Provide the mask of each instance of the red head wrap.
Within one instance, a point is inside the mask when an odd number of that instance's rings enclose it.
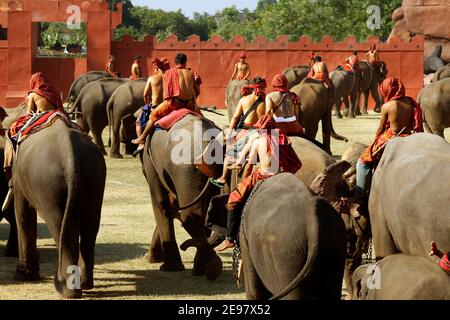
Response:
[[[165,58],[159,59],[155,58],[152,62],[153,66],[158,68],[159,69],[163,71],[170,69],[170,62]]]
[[[288,86],[288,81],[286,77],[282,74],[279,74],[275,75],[272,81],[272,85],[275,90],[279,92],[285,93],[289,93]],[[295,105],[300,105],[300,100],[296,93],[290,92],[291,97],[292,101]]]
[[[266,82],[265,80],[260,82],[247,85],[244,85],[241,90],[242,94],[245,96],[249,95],[254,92],[255,94],[256,95],[262,99],[265,99],[265,94]]]
[[[238,57],[241,59],[246,59],[247,57],[245,52],[242,52],[240,56]]]
[[[43,73],[39,72],[32,75],[30,82],[30,89],[28,93],[33,92],[44,98],[56,108],[63,108],[63,106],[60,95],[56,88],[46,76]]]
[[[450,273],[450,268],[449,253],[446,254],[445,253],[439,262],[439,266],[448,273]]]

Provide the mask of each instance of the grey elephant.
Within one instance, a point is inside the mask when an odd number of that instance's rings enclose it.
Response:
[[[114,91],[129,80],[124,78],[107,78],[103,79],[97,80],[86,85],[79,94],[73,105],[73,111],[81,112],[81,116],[77,117],[77,123],[88,133],[90,130],[96,144],[105,156],[106,154],[102,137],[102,133],[104,129],[108,124],[108,117],[106,109],[107,104]]]
[[[434,263],[423,257],[400,254],[394,254],[386,257],[376,263],[363,265],[358,268],[353,275],[353,298],[356,300],[450,300],[450,277],[441,269]]]
[[[448,165],[450,161],[450,145],[443,138],[427,133],[418,133],[402,138],[393,138],[387,145],[373,177],[369,199],[369,208],[375,253],[377,258],[382,258],[397,253],[427,257],[429,252],[429,243],[433,241],[446,250],[450,247],[450,217],[447,206],[450,202],[450,190],[447,185],[450,180],[450,171]]]
[[[308,188],[293,175],[288,173],[281,173],[265,181],[257,187],[246,204],[243,213],[239,237],[244,271],[246,295],[248,299],[314,299],[339,300],[341,296],[341,290],[346,248],[345,229],[344,225],[338,214],[325,199],[312,196]]]
[[[426,131],[440,136],[444,138],[444,129],[450,127],[450,78],[446,78],[430,84],[421,90],[419,94],[418,100],[423,113],[423,120]]]
[[[387,76],[388,70],[386,63],[384,61],[380,61],[377,67],[375,67],[365,60],[363,60],[358,63],[362,78],[359,84],[361,100],[361,110],[359,110],[359,100],[357,104],[355,112],[357,115],[362,114],[367,114],[368,106],[368,100],[370,94],[375,102],[374,112],[380,112],[382,104],[383,98],[379,93],[378,86]]]
[[[441,68],[434,74],[432,79],[431,82],[436,82],[443,79],[448,78],[450,78],[450,64],[448,64]]]
[[[51,126],[32,134],[20,144],[13,170],[14,202],[19,241],[19,262],[14,279],[24,281],[34,281],[39,279],[39,257],[36,246],[37,226],[37,213],[45,221],[58,249],[58,266],[54,281],[56,290],[65,298],[80,298],[83,290],[93,289],[94,252],[96,239],[99,228],[106,174],[106,165],[101,153],[86,134],[79,130],[69,128],[62,120],[58,119]],[[72,273],[76,273],[76,266],[80,266],[81,284],[80,288],[71,282]]]
[[[91,71],[81,75],[71,84],[66,101],[67,105],[66,107],[70,110],[73,104],[84,86],[91,82],[101,79],[106,78],[110,78],[111,76],[110,74],[104,71]]]
[[[301,99],[301,121],[305,130],[306,135],[314,139],[316,136],[318,129],[319,122],[322,121],[322,130],[323,144],[326,150],[331,154],[330,143],[330,137],[333,137],[334,139],[348,141],[348,139],[336,133],[333,127],[331,115],[331,103],[328,90],[320,81],[314,79],[306,78],[299,84],[293,87],[291,91],[297,94]]]
[[[349,106],[349,109],[344,110],[344,114],[350,118],[354,118],[356,114],[357,105],[360,97],[360,80],[358,76],[353,72],[349,72],[345,70],[337,70],[330,72],[330,79],[332,82],[334,87],[333,94],[333,103],[336,107],[336,113],[338,117],[343,117],[340,111],[342,102],[343,101],[346,106]]]
[[[111,143],[110,158],[122,158],[120,151],[120,131],[121,125],[129,125],[127,122],[123,123],[123,119],[129,115],[133,115],[141,107],[145,104],[143,95],[146,83],[146,79],[140,79],[135,81],[131,81],[123,84],[111,95],[107,104],[107,110],[110,129]],[[126,141],[127,146],[127,150],[131,151],[132,150],[131,146],[135,146],[130,141]],[[133,127],[125,129],[128,131],[132,131],[135,127],[133,124]]]
[[[311,68],[310,66],[304,65],[299,65],[295,66],[289,67],[283,70],[282,74],[287,78],[288,82],[288,88],[290,89],[301,82],[302,80],[306,78]]]
[[[248,85],[250,81],[246,80],[233,80],[228,83],[226,90],[226,105],[228,113],[228,117],[230,121],[231,120],[235,110],[237,107],[239,101],[243,95],[242,94],[241,90],[244,85]]]
[[[153,235],[149,251],[146,257],[150,263],[163,262],[159,270],[164,271],[183,271],[184,267],[176,242],[173,219],[180,219],[184,229],[191,235],[192,239],[182,244],[181,248],[185,250],[191,246],[197,247],[197,251],[192,272],[193,275],[204,275],[211,280],[215,280],[222,272],[222,263],[220,259],[206,240],[210,232],[205,225],[206,212],[210,199],[218,193],[218,189],[208,182],[208,177],[194,166],[194,159],[201,154],[194,154],[194,149],[198,148],[200,153],[211,141],[194,141],[194,123],[200,124],[203,133],[207,130],[216,137],[221,131],[210,121],[193,115],[187,115],[180,120],[168,131],[159,130],[154,133],[151,139],[147,139],[142,159],[144,174],[150,187],[150,191],[157,227]],[[219,177],[222,171],[222,165],[210,164],[210,170],[213,177]],[[179,158],[184,154],[184,159]]]

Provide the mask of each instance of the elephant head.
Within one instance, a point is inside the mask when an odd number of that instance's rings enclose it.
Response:
[[[194,265],[205,265],[205,270],[193,270],[194,275],[201,275],[205,274],[207,279],[211,281],[215,280],[222,272],[222,262],[220,258],[206,240],[202,239],[194,238],[185,241],[180,245],[180,249],[184,251],[191,247],[195,247],[203,250],[198,250],[196,255],[194,259]],[[198,252],[202,252],[201,256]]]

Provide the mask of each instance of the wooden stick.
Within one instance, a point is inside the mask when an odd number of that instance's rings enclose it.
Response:
[[[384,143],[379,149],[372,154],[372,158],[374,156],[382,150],[383,150],[385,146],[386,146],[390,139]],[[401,135],[402,133],[406,128],[407,127],[403,127],[398,134],[395,135],[395,137],[397,137]]]

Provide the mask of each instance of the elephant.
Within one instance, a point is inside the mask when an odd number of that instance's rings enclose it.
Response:
[[[297,65],[299,66],[295,66],[289,67],[283,70],[282,74],[285,75],[288,81],[288,88],[289,90],[293,87],[298,84],[304,79],[306,78],[308,74],[311,69],[311,67],[306,65]]]
[[[235,110],[237,107],[238,103],[242,96],[242,94],[241,90],[244,85],[248,85],[250,81],[246,80],[233,80],[228,83],[228,85],[226,89],[226,106],[227,108],[229,121],[231,121],[233,115]]]
[[[35,281],[39,279],[39,257],[36,246],[37,226],[37,213],[45,221],[58,249],[58,266],[54,281],[55,288],[64,298],[80,298],[83,290],[93,289],[94,248],[99,227],[106,175],[106,165],[102,154],[85,133],[77,129],[68,128],[62,120],[57,119],[52,125],[32,134],[20,144],[13,168],[14,202],[19,242],[19,263],[13,279],[21,281]],[[70,269],[80,265],[81,287],[67,285],[76,269]]]
[[[383,61],[378,62],[379,68],[375,69],[370,63],[365,60],[361,60],[358,64],[362,79],[360,82],[359,86],[361,93],[362,107],[360,111],[359,104],[359,100],[357,101],[355,113],[358,114],[367,114],[369,93],[375,102],[375,106],[374,111],[380,113],[382,104],[383,98],[379,93],[378,89],[378,85],[387,77],[388,71],[386,63]],[[344,109],[344,115],[346,112]]]
[[[107,110],[110,129],[111,143],[110,158],[122,158],[120,151],[120,130],[123,118],[128,115],[132,115],[141,107],[145,104],[143,95],[146,84],[146,79],[139,79],[139,80],[127,82],[119,87],[111,96],[107,104]],[[133,145],[130,140],[126,141],[127,146],[127,150],[131,151]],[[132,129],[135,128],[134,124]]]
[[[244,273],[246,295],[248,299],[300,299],[337,300],[341,298],[342,281],[346,250],[345,227],[338,214],[325,199],[313,196],[307,187],[293,175],[289,173],[280,173],[261,183],[252,193],[244,208],[239,235]]]
[[[437,243],[443,248],[450,248],[450,217],[447,206],[450,202],[450,190],[447,185],[450,180],[450,171],[448,167],[450,160],[450,144],[440,137],[427,133],[416,133],[411,136],[392,138],[386,146],[378,166],[373,175],[369,199],[369,208],[375,254],[378,259],[397,253],[427,257],[432,260],[429,256],[429,245],[432,240]]]
[[[200,276],[205,275],[210,280],[214,280],[222,273],[222,262],[206,240],[210,232],[205,225],[206,210],[210,200],[219,191],[208,180],[207,176],[193,166],[194,160],[200,154],[194,154],[192,147],[200,152],[208,145],[210,141],[193,141],[204,136],[199,133],[194,135],[194,127],[200,124],[203,134],[207,131],[215,137],[220,133],[220,129],[215,126],[211,121],[189,114],[174,124],[169,131],[161,130],[155,131],[151,139],[147,139],[142,157],[143,171],[150,189],[151,199],[157,225],[146,258],[150,263],[163,262],[160,268],[161,271],[182,271],[184,268],[176,242],[173,220],[177,218],[181,221],[182,225],[192,238],[180,246],[183,251],[192,246],[197,247],[192,274]],[[212,176],[219,177],[222,171],[222,164],[209,164]],[[180,162],[181,150],[189,150],[184,152],[184,159]]]
[[[436,82],[442,79],[449,78],[450,78],[450,64],[448,64],[438,70],[433,76],[431,82]]]
[[[440,57],[441,57],[442,49],[442,45],[437,45],[434,50],[432,54],[424,59],[424,73],[427,74],[435,72],[442,68],[444,65],[444,63]]]
[[[336,113],[338,117],[342,117],[340,110],[343,99],[345,106],[349,105],[349,109],[344,110],[344,114],[350,118],[354,118],[356,114],[356,106],[359,100],[359,91],[360,93],[359,84],[360,78],[353,72],[349,72],[345,70],[335,70],[330,73],[330,79],[332,82],[334,87],[333,94],[333,103],[336,107]],[[350,97],[350,105],[349,102],[349,95]]]
[[[71,110],[73,104],[81,91],[85,85],[94,81],[105,78],[109,78],[112,76],[108,72],[102,71],[91,71],[81,75],[76,79],[74,81],[71,85],[66,101],[68,110]]]
[[[347,256],[344,273],[344,278],[347,288],[347,299],[351,298],[352,288],[352,276],[355,269],[361,264],[362,258],[362,254],[367,251],[371,235],[369,213],[367,209],[367,204],[360,205],[353,197],[356,179],[356,162],[359,157],[354,150],[358,150],[359,145],[350,147],[350,151],[343,153],[348,155],[348,161],[342,160],[331,165],[324,170],[309,186],[312,192],[317,195],[326,198],[340,215],[345,225],[347,237]],[[352,151],[356,155],[351,155]]]
[[[434,82],[423,88],[419,94],[418,100],[422,111],[424,128],[425,128],[427,132],[432,133],[444,138],[444,129],[450,127],[450,78],[447,78]]]
[[[81,112],[81,116],[77,118],[78,124],[88,133],[90,130],[96,144],[105,156],[106,154],[102,138],[102,131],[108,124],[108,117],[106,107],[109,99],[117,88],[129,81],[129,79],[121,78],[107,78],[103,79],[97,80],[86,85],[81,91],[73,105],[73,110],[76,111]]]
[[[434,263],[423,257],[400,254],[395,254],[386,257],[376,263],[363,265],[356,270],[353,276],[353,298],[360,300],[450,300],[450,277]]]
[[[305,129],[306,135],[314,139],[317,133],[319,121],[322,121],[322,128],[323,144],[327,152],[331,154],[330,143],[330,135],[334,138],[340,140],[348,141],[347,138],[337,134],[334,130],[331,117],[331,105],[328,90],[320,81],[314,79],[306,78],[299,84],[293,87],[291,91],[295,93],[300,97],[302,102],[301,107],[301,121]]]

